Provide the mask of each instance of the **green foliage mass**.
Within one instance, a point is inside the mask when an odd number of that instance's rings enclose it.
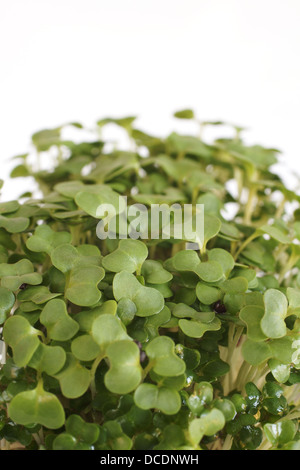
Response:
[[[149,135],[135,127],[135,117],[118,119],[107,118],[99,121],[95,135],[88,142],[80,138],[75,142],[64,139],[65,131],[72,125],[79,134],[86,130],[77,122],[35,133],[32,137],[33,152],[18,156],[11,178],[33,177],[41,191],[38,198],[29,192],[14,201],[0,203],[0,311],[1,339],[6,345],[6,363],[0,367],[0,438],[2,448],[65,450],[237,450],[300,449],[299,419],[300,413],[300,197],[285,185],[271,167],[277,162],[279,151],[258,145],[246,146],[241,137],[242,129],[232,126],[232,138],[220,138],[209,144],[199,137],[173,133],[165,138]],[[120,224],[115,239],[102,240],[97,237],[98,205],[109,203],[115,206],[118,218],[123,210],[118,205],[119,196],[127,196],[127,204],[204,204],[204,235],[202,239],[164,238],[162,226],[158,238],[125,239]],[[101,139],[107,125],[128,137],[127,151]],[[174,117],[199,123],[191,109],[176,112]],[[201,122],[199,127],[219,126],[221,122]],[[43,170],[43,161],[52,162],[52,170]],[[188,249],[186,242],[196,242],[195,249]],[[131,225],[129,215],[124,224]]]

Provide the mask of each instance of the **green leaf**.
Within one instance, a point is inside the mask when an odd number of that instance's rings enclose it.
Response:
[[[212,436],[222,429],[225,425],[225,419],[223,413],[219,409],[213,408],[213,409],[202,414],[200,418],[197,418],[191,421],[189,425],[189,434],[191,442],[196,445],[201,441],[204,435]]]
[[[92,444],[96,442],[99,436],[100,432],[99,427],[97,424],[85,422],[80,416],[74,414],[69,416],[67,420],[65,425],[67,433],[68,433],[75,437],[77,441],[80,441],[88,444]]]
[[[168,153],[180,153],[184,152],[186,154],[190,154],[198,156],[205,158],[209,158],[211,156],[211,152],[208,146],[206,146],[198,137],[190,136],[180,135],[174,132],[167,137],[166,141]],[[168,170],[164,167],[165,171]]]
[[[220,359],[216,359],[211,361],[206,364],[205,365],[202,370],[205,376],[215,380],[220,377],[225,375],[229,372],[230,368],[230,365]]]
[[[230,279],[223,282],[220,287],[227,294],[237,294],[244,293],[247,291],[248,287],[248,280],[243,277],[236,277],[231,279]]]
[[[184,374],[178,376],[172,377],[164,377],[157,374],[152,370],[151,370],[149,375],[152,381],[156,382],[159,387],[163,387],[162,386],[179,391],[186,385],[186,375]]]
[[[68,244],[71,240],[71,233],[64,231],[60,232],[56,232],[47,225],[39,225],[35,230],[34,234],[26,241],[26,245],[28,249],[34,252],[45,252],[50,255],[54,248],[63,244]]]
[[[261,395],[262,395],[260,391],[253,382],[248,382],[245,386],[245,390],[247,394],[246,400],[247,404],[247,409],[251,414],[255,415],[257,412],[261,399]]]
[[[97,125],[100,127],[104,126],[105,125],[110,124],[112,123],[117,125],[126,129],[131,128],[132,123],[136,120],[136,117],[134,116],[127,116],[129,117],[119,118],[112,118],[110,117],[102,119],[97,121]]]
[[[142,265],[148,255],[148,250],[146,244],[138,240],[129,239],[125,239],[120,241],[117,249],[103,258],[102,263],[103,267],[107,270],[114,272],[118,272],[125,271],[132,273],[136,271],[140,271]]]
[[[180,409],[181,403],[180,396],[177,391],[164,387],[160,387],[160,388],[153,384],[143,383],[136,390],[134,394],[134,400],[137,406],[142,409],[146,410],[154,408],[161,410],[164,414],[168,415],[172,415],[177,413]]]
[[[290,244],[291,240],[289,236],[287,235],[281,230],[278,227],[269,225],[264,225],[260,227],[259,226],[258,232],[262,232],[265,234],[269,235],[269,236],[277,241],[282,244]]]
[[[234,419],[236,415],[236,410],[234,404],[228,399],[224,398],[220,398],[216,400],[215,400],[213,404],[214,408],[216,408],[220,410],[224,416],[226,422]]]
[[[136,389],[140,382],[142,377],[140,362],[140,352],[138,346],[132,341],[125,340],[116,342],[109,345],[106,350],[106,356],[109,358],[110,368],[106,374],[104,380],[106,386],[112,393],[125,394],[129,393]]]
[[[252,365],[258,365],[266,361],[271,358],[277,359],[280,362],[286,364],[291,363],[292,359],[293,351],[292,345],[294,340],[290,337],[282,337],[284,338],[275,339],[268,342],[255,342],[249,339],[243,344],[242,348],[242,352],[245,360]]]
[[[197,297],[200,301],[201,302],[206,305],[210,305],[216,302],[220,299],[221,295],[221,292],[219,288],[210,286],[205,284],[201,282],[199,282],[196,287],[196,293]]]
[[[103,353],[109,345],[117,341],[127,340],[131,339],[127,334],[125,329],[120,319],[110,314],[106,314],[104,313],[95,319],[92,325],[92,335],[94,340],[100,347]]]
[[[37,305],[40,305],[45,303],[52,299],[57,297],[61,295],[62,294],[57,293],[53,293],[45,286],[35,286],[31,287],[28,287],[24,290],[19,292],[17,298],[18,301],[23,302],[28,302],[28,301],[32,302]]]
[[[64,410],[59,400],[55,395],[44,390],[40,382],[35,389],[28,391],[21,392],[14,397],[8,407],[8,413],[10,418],[15,422],[22,425],[29,425],[34,423],[38,423],[50,429],[58,429],[64,424],[65,418]]]
[[[83,395],[86,391],[90,385],[91,377],[90,371],[79,363],[71,353],[67,353],[66,361],[64,367],[57,373],[54,376],[60,383],[61,390],[64,396],[68,398],[77,398]]]
[[[160,336],[153,339],[146,347],[145,351],[151,362],[153,362],[153,369],[155,373],[159,375],[168,377],[177,376],[183,374],[185,370],[185,364],[183,360],[178,357],[175,353],[175,345],[171,338],[164,336]]]
[[[295,315],[300,316],[300,291],[297,289],[288,286],[286,294],[288,299],[289,304],[288,311],[288,315]]]
[[[102,205],[109,205],[113,206],[116,214],[123,212],[125,205],[124,200],[114,191],[108,186],[103,185],[100,191],[95,188],[96,192],[92,192],[93,188],[84,187],[86,188],[75,195],[75,200],[79,208],[83,210],[88,214],[95,218],[100,218],[106,216],[99,211],[99,207]]]
[[[293,336],[287,336],[269,341],[270,348],[271,348],[274,358],[285,364],[289,364],[294,361],[296,362],[299,355],[299,346],[298,342],[294,340]],[[292,356],[295,354],[295,357]]]
[[[268,365],[271,371],[273,376],[277,382],[282,383],[283,383],[287,382],[290,376],[290,365],[284,364],[283,364],[279,361],[276,359],[270,359],[268,363]]]
[[[124,433],[120,424],[114,421],[107,421],[103,426],[104,431],[107,435],[107,440],[109,444],[109,448],[116,451],[125,450],[130,450],[133,444],[131,439]]]
[[[17,291],[22,284],[39,285],[42,281],[42,276],[38,273],[34,273],[34,268],[31,262],[27,259],[23,259],[13,264],[8,264],[4,263],[0,264],[0,270],[1,286],[6,288],[12,291]]]
[[[0,214],[11,213],[17,211],[20,205],[19,205],[18,201],[9,201],[7,202],[1,202],[0,205]]]
[[[173,277],[171,273],[164,269],[162,265],[159,261],[151,260],[147,260],[143,262],[141,273],[147,283],[152,284],[163,284],[169,282]]]
[[[201,244],[204,250],[206,246],[208,241],[216,236],[219,232],[221,228],[221,221],[216,217],[212,215],[205,214],[204,219],[204,236],[203,243]]]
[[[4,323],[15,302],[15,297],[12,292],[4,287],[0,287],[0,324]]]
[[[200,278],[201,279],[206,282],[215,282],[220,280],[223,276],[223,271],[222,267],[220,263],[216,261],[209,261],[205,262],[201,262],[195,270],[196,273]],[[226,281],[224,282],[228,282],[230,281]]]
[[[261,364],[271,358],[273,354],[269,344],[264,342],[255,342],[249,339],[242,345],[242,353],[245,360],[250,364],[256,366]]]
[[[100,261],[100,256],[98,256],[98,251],[96,247],[96,257],[93,250],[90,256],[91,248],[87,245],[82,246],[77,249],[70,244],[65,244],[59,246],[52,251],[51,256],[52,261],[55,267],[67,275],[67,280],[65,288],[65,294],[66,298],[76,305],[83,306],[93,306],[99,301],[102,295],[98,288],[99,282],[103,279],[105,272],[103,268],[97,265]]]
[[[297,430],[296,424],[292,421],[284,420],[286,421],[281,421],[277,423],[268,423],[264,425],[264,431],[267,438],[273,445],[282,445],[287,443],[293,440]]]
[[[0,215],[0,228],[2,227],[10,233],[20,233],[25,231],[28,227],[30,222],[29,218],[23,217],[6,217],[2,215]]]
[[[35,351],[28,364],[30,366],[41,372],[45,372],[50,375],[53,375],[59,371],[63,367],[66,360],[66,354],[63,348],[59,346],[50,346],[40,343],[38,347]]]
[[[100,354],[100,350],[99,346],[89,334],[85,334],[77,337],[73,340],[71,346],[71,350],[74,356],[78,359],[82,361],[89,361],[93,360]]]
[[[168,424],[163,430],[163,437],[158,445],[154,446],[154,450],[176,450],[178,449],[183,450],[182,448],[186,441],[183,429],[179,425],[173,424]]]
[[[113,300],[109,300],[102,303],[101,305],[88,310],[83,310],[74,317],[74,318],[79,324],[81,331],[91,333],[94,320],[100,315],[105,314],[115,315],[117,311],[118,304]]]
[[[247,327],[247,335],[250,340],[255,341],[264,341],[268,338],[262,331],[260,324],[261,320],[265,314],[264,308],[258,305],[247,305],[241,309],[239,315],[241,320],[246,323]]]
[[[12,346],[13,352],[14,363],[19,367],[23,367],[28,364],[37,348],[39,347],[40,341],[38,337],[41,333],[40,331],[33,328],[27,320],[21,316],[11,316],[5,323],[3,331],[4,338],[8,345]]]
[[[61,433],[54,438],[52,446],[52,450],[81,450],[75,437],[70,434],[66,433]]]
[[[261,429],[257,427],[253,426],[246,426],[241,429],[241,430],[239,434],[239,438],[242,443],[243,447],[248,450],[256,450],[260,445],[263,439],[263,434]]]
[[[26,177],[30,175],[30,173],[28,167],[24,164],[20,164],[13,168],[13,169],[10,174],[10,177],[13,178],[22,177]]]
[[[199,256],[195,251],[191,250],[186,250],[177,253],[173,258],[166,263],[166,267],[171,271],[173,270],[182,271],[190,271],[196,273],[203,281],[208,282],[214,282],[218,281],[223,278],[224,272],[221,264],[217,261],[213,260],[209,261],[201,262]]]
[[[59,183],[54,186],[54,190],[58,192],[59,194],[68,198],[75,198],[76,194],[85,189],[86,185],[81,181],[68,181],[60,183]]]
[[[79,328],[79,324],[68,315],[66,305],[64,301],[59,299],[53,299],[48,302],[44,308],[41,314],[40,318],[40,322],[47,328],[47,332],[50,338],[54,340],[61,341],[65,341],[71,339],[77,332]]]
[[[213,249],[208,251],[208,257],[209,261],[215,261],[219,263],[222,267],[225,277],[228,277],[229,274],[232,270],[235,264],[234,259],[230,253],[223,249],[219,248],[215,248]]]
[[[159,335],[159,329],[160,327],[165,325],[171,318],[171,314],[170,310],[167,306],[163,306],[165,307],[157,314],[147,317],[145,321],[145,328],[149,335],[149,339],[151,339]]]
[[[48,150],[51,146],[60,144],[59,143],[60,139],[61,127],[57,127],[59,128],[51,129],[44,129],[33,134],[32,137],[32,141],[33,143],[36,147],[38,151],[43,151]]]
[[[118,304],[117,310],[117,314],[122,321],[125,326],[126,326],[131,323],[135,316],[137,309],[134,303],[130,299],[126,298],[121,298]]]
[[[8,252],[6,248],[4,246],[0,245],[0,263],[6,263],[8,260],[8,256],[9,258]]]
[[[177,252],[173,258],[171,258],[174,269],[178,271],[194,271],[198,266],[200,262],[199,256],[198,255],[196,251],[192,250],[185,250]]]
[[[133,301],[137,309],[136,314],[137,316],[144,317],[156,314],[161,311],[164,306],[164,299],[161,293],[153,288],[142,286],[133,274],[123,271],[115,275],[113,283],[113,290],[115,299],[119,301],[123,298],[128,298]]]
[[[65,295],[68,300],[77,305],[82,306],[92,306],[96,304],[100,299],[102,295],[98,288],[98,284],[103,278],[105,273],[102,267],[95,266],[89,267],[80,267],[72,269],[67,286],[65,291]]]
[[[179,320],[178,325],[185,335],[186,335],[193,338],[202,338],[203,335],[208,331],[216,331],[220,329],[221,327],[221,323],[219,319],[220,318],[215,317],[211,322],[207,323],[196,321],[183,319]]]
[[[197,369],[195,368],[199,365],[201,356],[199,350],[195,349],[188,348],[178,343],[175,348],[175,351],[178,356],[182,359],[183,359],[186,364],[187,369],[192,370]]]
[[[264,295],[265,313],[261,321],[261,328],[263,332],[267,337],[272,338],[279,338],[285,336],[286,332],[286,325],[283,319],[286,317],[288,304],[287,305],[287,300],[284,294],[278,290],[274,289],[268,289]]]
[[[210,323],[215,317],[215,313],[211,311],[205,312],[200,312],[189,306],[183,303],[178,303],[172,307],[172,311],[173,315],[179,318],[191,318],[198,321],[202,321],[205,323]]]
[[[178,111],[174,113],[174,117],[178,118],[179,119],[194,119],[194,114],[193,110],[189,109],[185,109]]]
[[[69,272],[74,267],[79,263],[80,257],[78,252],[75,247],[69,244],[64,244],[57,247],[51,253],[51,259],[54,266],[62,272],[65,273]]]

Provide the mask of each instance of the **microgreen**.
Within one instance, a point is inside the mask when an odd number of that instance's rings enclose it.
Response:
[[[79,138],[84,126],[78,123],[69,123],[79,135],[77,142],[62,140],[64,126],[37,132],[32,136],[33,152],[17,156],[11,178],[32,177],[41,191],[38,199],[31,193],[21,195],[19,199],[0,203],[0,338],[5,344],[0,369],[0,448],[63,450],[299,450],[300,316],[300,197],[272,170],[280,152],[257,145],[247,145],[242,139],[243,129],[232,126],[232,136],[209,142],[194,135],[183,135],[174,132],[165,138],[149,135],[136,127],[136,119],[130,116],[121,119],[107,118],[99,120],[94,140],[86,141]],[[132,226],[134,217],[129,210],[140,205],[204,204],[204,223],[202,235],[177,237],[162,223],[151,238],[152,219],[147,215],[148,230],[138,239],[124,237],[124,227]],[[99,139],[99,133],[108,125],[121,128],[128,136],[129,147],[125,149]],[[98,228],[108,215],[98,207],[113,207],[116,225],[115,237],[99,237]],[[200,122],[192,109],[175,112],[176,119],[193,121],[203,135],[207,127],[225,124],[220,122]],[[33,156],[53,162],[50,170],[41,170]]]

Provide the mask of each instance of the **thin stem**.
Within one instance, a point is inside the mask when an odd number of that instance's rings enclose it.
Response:
[[[241,384],[241,390],[243,390],[246,384],[251,381],[255,381],[253,379],[256,374],[257,374],[258,370],[257,366],[251,366],[249,370],[244,379],[244,383]]]
[[[265,438],[262,442],[258,449],[256,450],[268,450],[272,447],[270,442]]]
[[[233,437],[229,434],[228,434],[225,439],[223,445],[222,449],[220,450],[226,451],[231,449],[232,445]]]
[[[248,244],[252,242],[253,240],[259,236],[261,235],[255,231],[252,235],[245,240],[237,251],[234,256],[234,259],[237,260],[237,259],[240,254],[245,248]]]
[[[105,356],[102,352],[94,361],[91,370],[91,374],[92,378],[90,387],[91,389],[92,397],[94,398],[96,394],[96,388],[95,377],[96,371],[100,363]]]
[[[247,376],[248,373],[250,368],[252,367],[250,364],[245,361],[244,361],[241,366],[235,382],[235,388],[239,390],[242,390],[245,376]]]
[[[149,361],[148,365],[145,368],[142,373],[142,380],[144,380],[150,371],[153,367],[154,365],[154,361]]]
[[[38,446],[41,446],[42,444],[40,437],[37,433],[33,433],[32,435]]]
[[[264,363],[258,367],[257,368],[257,369],[254,376],[253,375],[252,381],[256,384],[258,383],[256,382],[263,380],[267,372],[269,372],[269,368],[268,364]]]
[[[278,280],[279,284],[281,284],[284,279],[285,275],[292,269],[299,258],[299,256],[293,253],[292,253],[288,261],[280,272]]]
[[[283,213],[286,201],[286,199],[284,196],[278,207],[275,214],[275,218],[281,218],[281,217]]]
[[[156,245],[151,245],[149,248],[149,258],[151,259],[155,259]]]
[[[245,209],[244,214],[244,222],[246,225],[250,225],[251,224],[252,212],[253,212],[256,195],[256,190],[255,186],[252,186],[249,191],[248,198]]]
[[[227,355],[225,360],[230,366],[230,368],[229,373],[224,376],[224,383],[225,385],[225,382],[228,387],[228,392],[230,392],[233,387],[233,362],[235,361],[232,361],[233,356],[236,351],[237,346],[242,335],[243,335],[244,327],[242,326],[235,327],[235,326],[232,322],[229,327],[228,336],[228,346]]]
[[[235,327],[235,326],[232,322],[229,327],[228,338],[228,350],[226,360],[229,364],[231,360],[236,348],[239,341],[242,335],[244,330],[244,326],[239,326],[237,327],[235,332],[234,333]]]

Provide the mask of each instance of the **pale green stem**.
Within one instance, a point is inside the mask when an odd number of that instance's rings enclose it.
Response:
[[[91,370],[91,376],[92,378],[90,388],[91,388],[92,398],[94,398],[96,394],[96,390],[95,377],[96,371],[100,363],[105,356],[102,352],[94,361]]]
[[[275,214],[275,218],[281,218],[282,214],[283,214],[284,208],[286,201],[285,197],[284,196],[278,207]]]
[[[250,243],[256,238],[260,236],[260,234],[256,232],[253,233],[253,234],[244,241],[236,253],[235,252],[234,258],[236,261],[240,253],[244,250],[246,246]]]
[[[250,364],[245,361],[244,361],[241,366],[237,377],[235,383],[234,388],[239,389],[237,390],[242,390],[244,382],[244,380],[248,373],[250,368],[252,367]]]
[[[278,280],[279,284],[281,284],[284,279],[285,275],[292,269],[297,261],[298,261],[299,257],[298,255],[292,254],[289,259],[288,261],[281,271]]]
[[[233,438],[229,433],[226,437],[221,450],[226,451],[231,449]]]
[[[148,365],[147,365],[144,370],[143,368],[142,376],[142,380],[144,380],[150,371],[153,367],[155,363],[154,361],[149,361]]]
[[[251,224],[252,212],[253,212],[256,195],[256,188],[253,186],[252,186],[249,191],[248,198],[244,213],[244,222],[246,225],[250,225]]]
[[[243,334],[244,328],[243,326],[238,326],[235,332],[235,326],[233,323],[229,326],[228,339],[228,348],[227,352],[226,361],[230,366],[230,368],[229,373],[225,376],[228,387],[228,392],[232,391],[233,386],[233,382],[234,362],[234,360],[232,364],[232,360],[233,356],[236,351],[237,345],[240,339]]]

